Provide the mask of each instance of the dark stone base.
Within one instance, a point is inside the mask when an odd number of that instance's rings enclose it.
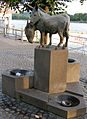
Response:
[[[17,99],[33,105],[43,109],[49,111],[58,115],[67,119],[70,118],[77,117],[85,114],[86,113],[86,109],[85,102],[83,98],[83,95],[81,95],[77,93],[73,93],[69,91],[69,86],[70,87],[69,85],[67,88],[68,91],[62,92],[64,93],[51,94],[44,92],[43,92],[39,90],[33,89],[17,90],[16,95],[16,97]],[[77,106],[71,107],[66,107],[59,104],[57,100],[59,95],[68,95],[73,96],[79,100],[80,102]],[[73,92],[77,91],[78,93],[78,90],[75,90]],[[78,85],[78,89],[79,89],[79,83]],[[71,83],[70,85],[72,86]]]

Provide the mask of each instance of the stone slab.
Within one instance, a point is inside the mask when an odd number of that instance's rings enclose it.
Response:
[[[56,48],[52,47],[50,48],[35,48],[34,63],[34,88],[35,88],[42,91],[49,93],[57,93],[64,92],[66,88],[66,83],[67,73],[67,69],[68,51],[66,47],[66,49],[62,49],[60,48],[56,50],[54,49]]]
[[[28,76],[30,75],[19,76],[15,76],[10,74],[10,70],[7,71],[2,74],[2,91],[3,93],[12,97],[15,97],[15,91],[19,89],[28,89],[33,87],[33,75]]]
[[[67,92],[55,94],[50,94],[45,92],[39,91],[41,90],[31,89],[24,89],[20,90],[17,90],[16,95],[16,97],[17,99],[33,105],[43,109],[49,111],[58,115],[67,119],[70,118],[77,117],[85,114],[86,112],[85,102],[82,96],[75,95]],[[65,107],[60,105],[57,101],[57,97],[62,94],[65,94],[73,96],[79,99],[80,100],[80,104],[76,106],[72,107]]]
[[[16,90],[16,97],[17,99],[25,102],[33,105],[43,109],[47,110],[48,94],[48,93],[40,91],[41,90],[31,89],[26,89],[24,90]]]

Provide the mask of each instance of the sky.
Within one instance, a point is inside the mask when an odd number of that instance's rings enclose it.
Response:
[[[76,13],[87,13],[87,2],[86,0],[82,6],[80,2],[78,1],[80,0],[75,0],[72,2],[66,4],[68,4],[68,8],[66,9],[69,14],[74,15]]]

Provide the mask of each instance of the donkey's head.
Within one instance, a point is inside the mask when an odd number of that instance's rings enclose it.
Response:
[[[27,38],[30,43],[34,43],[33,42],[34,37],[35,31],[34,25],[33,27],[27,20],[27,24],[25,28],[25,33]]]
[[[33,25],[34,25],[39,21],[41,17],[41,12],[40,14],[39,9],[37,5],[33,8],[31,15],[30,23]]]

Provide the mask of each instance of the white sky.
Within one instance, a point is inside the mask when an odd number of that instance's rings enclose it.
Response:
[[[79,13],[87,13],[87,2],[86,0],[82,6],[81,3],[77,0],[72,1],[74,2],[66,3],[68,4],[68,8],[66,9],[68,13],[74,15],[72,14]]]

